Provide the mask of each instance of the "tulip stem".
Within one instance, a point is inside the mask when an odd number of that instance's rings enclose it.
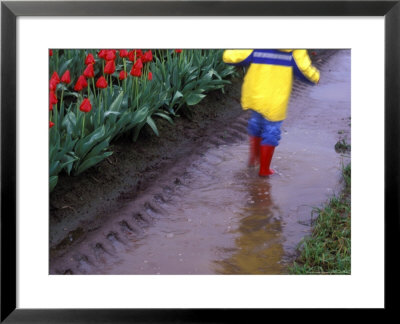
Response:
[[[58,115],[57,108],[57,104],[56,102],[55,107],[54,120],[55,124],[55,128],[57,129],[58,121]]]
[[[100,112],[101,106],[101,93],[102,95],[101,91],[99,94],[98,109],[98,127],[100,124],[100,120],[101,110]]]
[[[107,100],[107,95],[106,91],[107,93],[107,88],[104,88],[103,91],[103,107],[104,111],[106,110]]]
[[[56,52],[56,70],[58,73],[59,61],[59,55],[58,50],[54,51]]]
[[[135,97],[136,89],[136,81],[137,83],[136,77],[133,77],[132,84],[132,102],[134,107],[134,103],[136,102],[136,95]],[[135,108],[134,110],[136,110]]]
[[[96,96],[97,98],[96,94],[96,90],[95,86],[94,77],[92,79],[93,89],[94,97],[96,102]]]
[[[79,99],[76,105],[76,118],[78,118],[78,110],[79,104],[78,103],[83,101],[83,98],[81,94],[79,94],[79,97],[80,101]]]
[[[84,136],[84,132],[85,118],[85,112],[83,116],[82,127],[82,134],[81,138],[85,137]]]
[[[183,53],[181,53],[179,59],[179,66],[182,66],[183,57]]]
[[[100,105],[101,101],[100,97],[101,99],[101,92],[99,95],[99,98],[97,106],[97,116],[98,124],[96,128],[100,125],[100,111],[101,107]]]
[[[125,58],[123,58],[124,72],[125,79],[124,80],[124,94],[126,91],[126,78],[127,80],[126,73],[127,75],[126,70],[126,62]]]
[[[60,104],[60,109],[61,109],[63,102],[63,97],[64,89],[62,89],[61,99]]]
[[[90,86],[88,83],[87,90],[87,96],[89,100],[90,94]],[[90,81],[91,80],[87,81],[90,82]]]
[[[138,109],[138,79],[136,76],[135,83],[135,88],[136,104],[136,109]]]

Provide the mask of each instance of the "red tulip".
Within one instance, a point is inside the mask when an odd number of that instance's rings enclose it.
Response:
[[[57,85],[59,82],[60,84],[60,79],[58,73],[55,71],[52,75],[51,79],[49,80],[55,80]]]
[[[84,71],[83,75],[87,78],[93,78],[94,76],[94,69],[93,64],[88,64],[85,70]]]
[[[108,61],[104,69],[104,73],[108,74],[112,74],[114,73],[116,68],[115,66],[115,62],[111,60],[112,61]]]
[[[136,59],[141,58],[141,57],[143,54],[141,50],[140,49],[138,50],[132,50],[128,53],[128,57],[130,61],[134,62]]]
[[[133,67],[131,71],[130,70],[130,75],[137,77],[140,77],[142,73],[142,69]]]
[[[134,63],[133,67],[137,69],[141,69],[143,66],[142,61],[140,58]]]
[[[125,79],[126,79],[127,75],[128,74],[124,71],[120,71],[119,77],[119,81],[120,79],[121,81]]]
[[[108,50],[105,58],[107,61],[114,60],[115,60],[116,56],[114,50],[109,50],[109,52]]]
[[[105,50],[100,50],[100,52],[98,54],[99,58],[103,58],[104,59],[107,54],[107,51]]]
[[[53,56],[53,50],[51,49],[49,49],[49,55],[50,57]]]
[[[59,101],[58,100],[54,92],[52,91],[50,91],[50,94],[49,101],[51,105],[55,104]]]
[[[79,77],[83,80],[81,81],[84,88],[86,88],[88,85],[86,78],[82,75],[82,76]]]
[[[57,103],[58,101],[58,100],[54,92],[52,91],[50,91],[49,100],[49,110],[52,111],[53,109],[53,105]]]
[[[134,60],[135,62],[135,52],[133,51],[129,51],[128,54],[128,59],[133,62]]]
[[[96,85],[96,87],[99,88],[107,88],[108,85],[106,79],[102,76],[97,80]]]
[[[49,87],[51,91],[56,91],[57,85],[57,81],[55,79],[51,79],[50,81],[50,85]]]
[[[150,50],[146,52],[145,53],[142,57],[143,64],[144,63],[151,62],[153,58],[153,56],[151,50]]]
[[[75,85],[74,88],[75,91],[80,91],[84,88],[81,82],[78,80]]]
[[[313,52],[312,50],[311,55],[316,56],[317,54],[314,50]]]
[[[85,98],[82,102],[80,106],[80,111],[84,112],[86,113],[91,111],[92,107],[89,99]]]
[[[119,51],[119,54],[121,58],[123,58],[128,57],[128,51],[127,50],[123,50],[123,49]]]
[[[52,128],[55,124],[51,121],[49,121],[49,128]]]
[[[95,60],[93,54],[89,53],[86,58],[85,61],[85,65],[94,64],[95,62]]]
[[[148,80],[152,80],[152,72],[149,72],[148,75]]]
[[[87,82],[84,76],[82,74],[78,79],[74,87],[74,90],[77,91],[81,91],[83,88],[87,87]]]
[[[62,75],[61,80],[62,83],[69,84],[71,81],[70,74],[69,70],[65,70],[67,71]]]
[[[177,53],[181,53],[182,51],[182,49],[175,49],[176,54]]]

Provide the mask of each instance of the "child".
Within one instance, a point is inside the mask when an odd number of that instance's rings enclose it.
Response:
[[[274,173],[270,166],[275,147],[279,144],[281,124],[286,117],[286,113],[292,87],[293,73],[303,81],[313,84],[318,83],[320,75],[318,70],[313,66],[306,50],[225,50],[223,54],[223,62],[240,66],[249,66],[242,88],[241,105],[244,110],[251,109],[252,113],[248,125],[248,130],[250,137],[250,151],[249,166],[256,166],[258,158],[260,162],[259,176],[267,176]]]

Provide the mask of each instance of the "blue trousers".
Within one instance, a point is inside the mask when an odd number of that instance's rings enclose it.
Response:
[[[279,146],[278,145],[281,138],[281,132],[280,128],[283,121],[273,122],[269,121],[265,118],[259,113],[252,111],[252,113],[248,123],[248,132],[250,136],[261,137],[261,145]]]

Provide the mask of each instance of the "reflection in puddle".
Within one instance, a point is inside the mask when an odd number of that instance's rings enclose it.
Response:
[[[222,261],[215,262],[221,267],[216,272],[223,274],[276,274],[282,272],[282,268],[281,261],[284,254],[284,250],[282,244],[283,239],[282,234],[281,214],[278,207],[273,202],[270,181],[266,178],[256,178],[247,184],[250,196],[247,204],[240,213],[240,218],[238,227],[235,231],[239,236],[235,241],[236,246],[231,257]]]

